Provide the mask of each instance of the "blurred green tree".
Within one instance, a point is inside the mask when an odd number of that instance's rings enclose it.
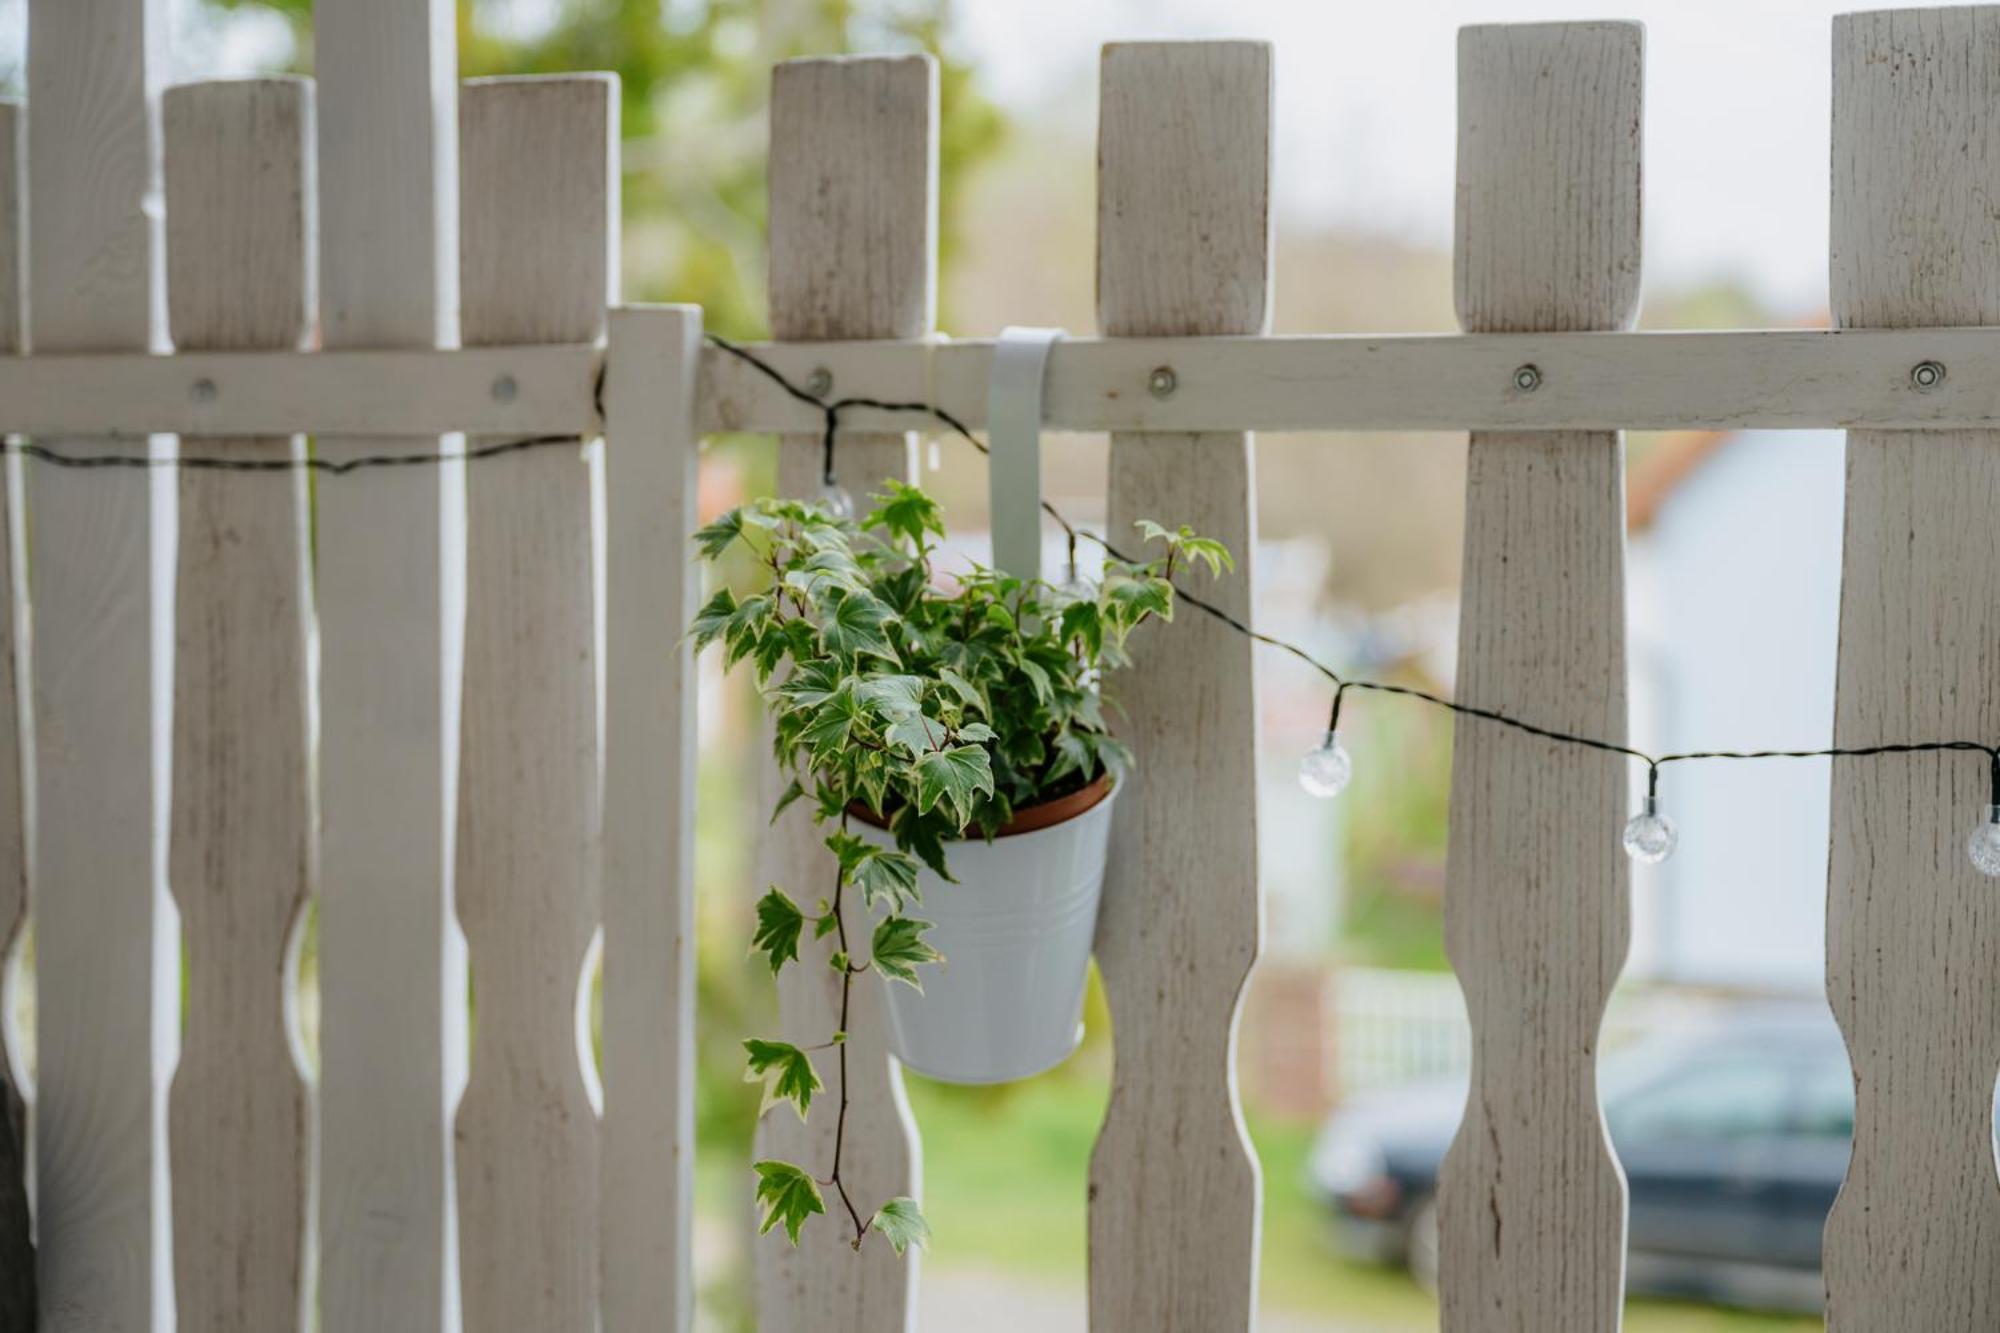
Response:
[[[973,168],[1000,148],[1005,127],[998,111],[975,88],[973,67],[947,50],[952,0],[545,0],[545,15],[506,0],[457,0],[460,68],[463,77],[611,69],[622,78],[625,293],[628,299],[701,303],[711,329],[740,338],[764,332],[765,119],[771,63],[794,56],[862,51],[926,51],[939,58],[942,260],[948,264],[957,247],[959,203]],[[292,25],[294,68],[312,68],[311,0],[203,0],[211,11],[275,11]]]

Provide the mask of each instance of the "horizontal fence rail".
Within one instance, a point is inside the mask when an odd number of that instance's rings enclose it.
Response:
[[[1050,353],[1043,423],[1051,431],[1261,431],[1809,429],[1972,429],[2000,427],[2000,327],[1895,329],[1064,339]],[[312,431],[364,437],[459,431],[486,436],[593,433],[608,372],[597,346],[526,344],[444,350],[0,356],[0,391],[10,432],[131,438],[157,432],[217,437]],[[799,385],[827,370],[830,398],[935,405],[968,428],[984,429],[994,342],[982,339],[747,343],[743,348]],[[702,432],[817,433],[825,416],[736,355],[712,346],[701,354],[696,420]],[[923,414],[860,403],[841,410],[841,430],[861,434],[923,427]],[[1165,393],[1154,384],[1161,369],[1174,381]]]
[[[601,348],[558,344],[453,349],[256,352],[185,351],[172,355],[46,355],[0,358],[0,402],[5,402],[6,431],[37,436],[65,433],[127,438],[170,432],[203,438],[309,432],[352,437],[403,437],[461,432],[484,435],[583,434],[596,431]]]

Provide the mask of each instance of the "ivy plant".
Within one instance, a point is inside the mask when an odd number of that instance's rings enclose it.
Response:
[[[826,833],[836,875],[830,893],[807,908],[775,885],[757,902],[753,950],[775,974],[800,960],[803,939],[833,937],[828,964],[841,979],[838,1025],[825,1042],[809,1047],[763,1038],[745,1040],[746,1078],[764,1085],[764,1110],[788,1101],[802,1120],[824,1086],[814,1057],[835,1053],[841,1131],[846,1119],[846,1047],[852,986],[867,971],[921,990],[922,968],[942,961],[918,915],[920,866],[950,881],[946,850],[956,838],[996,835],[1023,808],[1072,793],[1123,770],[1130,758],[1107,726],[1103,673],[1127,663],[1127,636],[1145,620],[1173,618],[1175,569],[1200,566],[1216,577],[1233,565],[1225,546],[1187,530],[1140,523],[1149,560],[1108,559],[1101,584],[1058,587],[977,567],[945,580],[933,566],[944,527],[936,501],[916,487],[890,481],[858,523],[802,501],[765,499],[730,510],[695,535],[700,555],[710,563],[741,546],[765,577],[753,592],[717,591],[690,627],[697,648],[720,642],[729,665],[748,661],[772,720],[776,761],[789,780],[772,816],[803,800]],[[794,1245],[810,1217],[827,1213],[830,1189],[847,1217],[855,1250],[875,1231],[899,1254],[928,1240],[928,1225],[914,1200],[890,1198],[865,1216],[843,1182],[839,1131],[827,1176],[776,1159],[754,1163],[762,1234],[781,1224]],[[850,889],[874,922],[861,955],[849,930]],[[894,846],[880,846],[849,831],[854,818],[888,829]]]

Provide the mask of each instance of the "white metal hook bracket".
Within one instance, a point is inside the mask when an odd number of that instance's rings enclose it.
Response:
[[[989,475],[994,568],[1023,579],[1041,578],[1041,507],[1040,442],[1047,363],[1052,344],[1066,335],[1058,328],[1010,327],[1003,329],[995,343],[989,381],[988,416]]]

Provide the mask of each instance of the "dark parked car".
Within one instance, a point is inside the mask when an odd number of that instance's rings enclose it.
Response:
[[[1823,1226],[1845,1173],[1853,1126],[1854,1094],[1845,1048],[1825,1007],[1802,1004],[1734,1010],[1698,1030],[1645,1040],[1605,1058],[1599,1090],[1608,1128],[1628,1179],[1630,1204],[1628,1286],[1632,1291],[1691,1296],[1760,1308],[1814,1310],[1824,1303],[1819,1267]],[[1327,1120],[1308,1164],[1308,1186],[1332,1208],[1341,1249],[1369,1260],[1407,1263],[1420,1281],[1434,1282],[1436,1267],[1435,1181],[1463,1109],[1467,1085],[1462,1077],[1355,1099]]]

